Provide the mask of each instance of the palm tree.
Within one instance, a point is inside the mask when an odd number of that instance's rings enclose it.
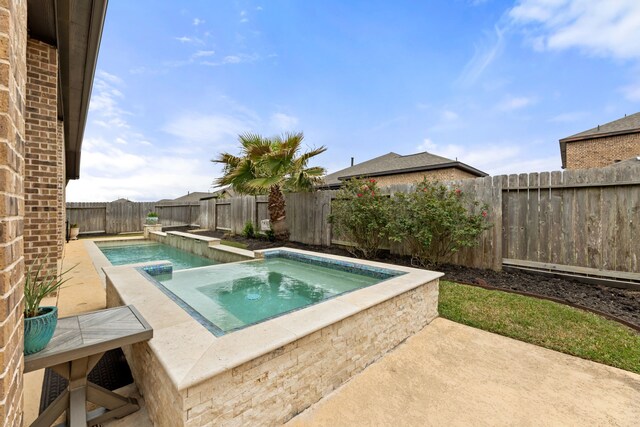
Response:
[[[285,199],[283,192],[309,191],[316,184],[322,182],[322,176],[327,172],[321,167],[308,167],[308,163],[311,158],[326,151],[326,147],[322,146],[300,154],[304,137],[303,132],[298,132],[267,138],[257,134],[247,133],[239,135],[238,139],[241,145],[241,152],[238,157],[228,153],[222,153],[211,161],[224,164],[223,176],[214,182],[218,185],[230,185],[237,193],[255,195],[268,193],[268,209],[272,229],[277,239],[288,239],[288,232],[285,221],[286,217]]]

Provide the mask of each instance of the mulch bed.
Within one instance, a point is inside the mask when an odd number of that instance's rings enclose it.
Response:
[[[598,285],[587,284],[566,279],[525,272],[511,272],[505,271],[499,272],[453,265],[440,265],[437,270],[445,273],[445,279],[463,283],[474,283],[512,291],[529,293],[552,298],[571,304],[596,310],[640,326],[640,291],[627,290]],[[283,246],[337,255],[353,257],[348,251],[338,247],[324,247],[308,245],[292,242],[281,243],[258,239],[248,239],[242,236],[228,236],[220,231],[204,231],[195,233],[197,234],[220,238],[246,244],[249,250],[253,250],[279,247]],[[404,266],[411,266],[411,258],[383,253],[375,260]]]

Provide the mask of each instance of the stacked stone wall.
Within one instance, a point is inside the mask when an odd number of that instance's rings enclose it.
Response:
[[[281,425],[327,395],[430,323],[438,314],[438,280],[435,280],[362,311],[234,368],[221,373],[187,389],[177,390],[167,372],[154,353],[153,341],[136,344],[124,349],[136,383],[144,394],[145,402],[154,425],[162,426],[273,425]],[[109,307],[123,305],[112,283],[108,279],[107,290],[107,303]]]

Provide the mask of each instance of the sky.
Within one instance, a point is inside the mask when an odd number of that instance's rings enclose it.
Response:
[[[122,197],[137,201],[150,201],[212,190],[222,168],[210,160],[222,152],[238,153],[237,135],[248,131],[268,136],[294,131],[304,131],[306,147],[327,146],[327,151],[311,162],[332,172],[348,167],[352,156],[358,163],[392,151],[404,155],[427,151],[469,164],[492,175],[561,169],[559,139],[640,111],[640,0],[434,0],[430,1],[328,0],[189,0],[109,0],[82,149],[80,179],[68,183],[67,201],[111,201]]]

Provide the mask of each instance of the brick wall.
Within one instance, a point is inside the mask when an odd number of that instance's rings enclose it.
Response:
[[[608,166],[613,164],[618,160],[626,160],[640,155],[640,132],[638,133],[606,137],[566,143],[566,169],[574,169],[595,168]]]
[[[65,180],[63,163],[64,159],[61,126],[57,116],[57,49],[40,41],[28,39],[27,52],[26,112],[25,116],[26,128],[25,161],[25,225],[24,229],[25,251],[25,261],[28,265],[37,258],[46,261],[49,271],[55,272],[62,256],[64,232],[64,193]]]
[[[456,168],[444,168],[435,170],[420,172],[415,172],[393,175],[375,177],[379,186],[385,186],[397,184],[410,184],[422,181],[423,177],[430,179],[441,181],[465,179],[470,178],[476,178],[476,176]]]
[[[23,185],[25,128],[24,123],[24,112],[26,73],[25,53],[27,34],[27,7],[26,0],[0,0],[0,416],[5,426],[21,426],[23,417],[23,293],[22,280],[24,275],[23,244],[24,194]]]

